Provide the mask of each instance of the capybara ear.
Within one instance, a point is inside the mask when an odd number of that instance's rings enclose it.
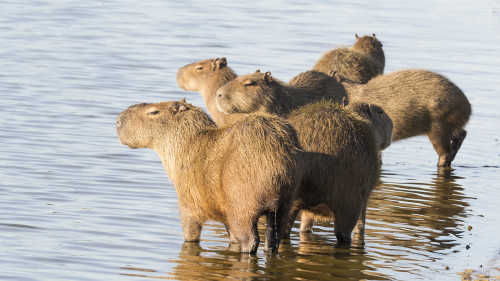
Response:
[[[217,58],[215,61],[214,70],[216,69],[220,69],[226,66],[227,66],[227,61],[225,57],[221,57],[223,58]]]
[[[180,104],[177,102],[175,102],[173,106],[173,108],[174,114],[178,114],[180,112],[188,110],[190,108],[185,104]]]
[[[261,73],[260,70],[256,70],[255,73]]]
[[[273,80],[272,75],[271,77],[271,72],[269,71],[265,73],[263,79],[268,83],[272,82]]]
[[[356,40],[359,40],[360,39],[358,35],[355,33]]]
[[[343,96],[342,103],[345,108],[348,104],[348,101],[345,96],[344,98]]]
[[[376,37],[375,33],[372,33],[373,37],[376,38]]]
[[[186,98],[184,96],[181,100],[181,102],[186,102]]]

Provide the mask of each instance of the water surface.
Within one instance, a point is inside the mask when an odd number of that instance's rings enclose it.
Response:
[[[500,87],[500,3],[496,1],[426,1],[373,3],[369,1],[335,1],[328,3],[301,1],[283,2],[158,1],[1,1],[0,42],[0,280],[144,280],[148,277],[180,280],[229,278],[233,279],[334,280],[453,280],[500,276],[499,202],[500,162],[499,100],[497,92]],[[279,256],[266,256],[260,247],[256,256],[249,257],[230,250],[224,227],[218,223],[206,223],[200,244],[183,244],[175,190],[165,174],[158,156],[152,150],[131,150],[119,144],[115,130],[115,120],[118,113],[132,104],[187,98],[190,103],[205,108],[200,94],[184,91],[176,85],[175,72],[183,65],[206,58],[227,57],[229,65],[240,75],[259,69],[285,81],[310,68],[323,52],[330,48],[354,43],[354,33],[361,35],[375,33],[383,43],[386,56],[386,73],[416,67],[437,71],[454,81],[467,95],[473,107],[473,115],[467,127],[469,133],[451,169],[441,171],[436,168],[437,156],[427,138],[419,137],[395,143],[385,150],[381,184],[373,193],[368,210],[365,243],[354,243],[350,249],[336,247],[331,223],[317,224],[313,234],[301,237],[295,227],[290,241],[282,245]]]

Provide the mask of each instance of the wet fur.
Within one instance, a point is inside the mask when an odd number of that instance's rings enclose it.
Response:
[[[178,194],[181,219],[185,241],[192,242],[199,241],[203,221],[212,220],[225,223],[240,246],[242,252],[255,253],[259,243],[257,228],[257,219],[267,213],[268,219],[265,250],[277,251],[281,237],[285,230],[292,201],[302,174],[302,154],[294,129],[283,119],[264,114],[248,116],[230,126],[217,128],[214,122],[200,109],[184,102],[164,102],[155,104],[143,104],[132,106],[120,114],[117,120],[117,130],[120,141],[132,148],[150,148],[155,150],[161,158],[167,173],[174,185]]]
[[[358,83],[365,83],[374,77],[383,73],[385,65],[385,56],[382,47],[382,43],[374,36],[364,36],[360,38],[356,35],[357,42],[351,47],[343,47],[334,49],[327,52],[317,61],[313,69],[330,75],[335,71],[345,78]]]
[[[395,141],[421,135],[427,135],[439,157],[438,166],[450,166],[458,151],[466,135],[464,128],[468,121],[471,114],[471,106],[465,94],[453,83],[445,77],[437,73],[425,70],[410,69],[379,76],[362,85],[345,82],[344,84],[348,92],[350,102],[360,102],[380,104],[394,122],[393,139]]]
[[[219,89],[217,103],[219,108],[230,114],[235,113],[267,112],[286,116],[297,132],[301,144],[305,151],[306,173],[299,189],[298,200],[294,202],[294,211],[291,216],[293,221],[299,210],[304,209],[316,214],[316,218],[332,218],[327,209],[332,210],[335,217],[335,232],[339,241],[350,241],[352,232],[357,220],[361,218],[357,231],[362,233],[364,229],[364,215],[369,194],[378,181],[380,165],[379,152],[391,142],[392,134],[392,123],[387,115],[383,117],[375,114],[384,114],[383,110],[379,107],[356,103],[346,109],[341,105],[328,101],[315,102],[298,107],[299,103],[284,84],[259,72],[239,77]],[[309,213],[303,212],[301,230],[308,231],[315,217]],[[378,118],[379,122],[372,122]]]

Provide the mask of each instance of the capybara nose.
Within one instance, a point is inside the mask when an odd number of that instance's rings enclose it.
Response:
[[[116,124],[116,126],[117,128],[121,126],[122,124],[121,120],[119,119],[117,119]]]

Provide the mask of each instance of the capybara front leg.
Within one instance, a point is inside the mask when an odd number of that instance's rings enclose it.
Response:
[[[288,228],[290,212],[290,207],[283,203],[276,212],[268,212],[267,217],[266,238],[264,250],[269,252],[278,253],[279,245],[286,229]]]
[[[244,253],[255,254],[257,250],[259,243],[259,238],[257,226],[258,217],[251,222],[241,224],[240,225],[241,221],[236,221],[232,223],[229,223],[230,231],[234,236],[238,242],[240,246],[240,252]]]
[[[184,212],[181,212],[181,222],[184,238],[186,242],[199,242],[201,233],[202,225],[203,224],[199,222]]]
[[[284,234],[284,239],[290,239],[291,229],[292,231],[293,226],[299,212],[300,212],[301,208],[301,204],[295,203],[294,201],[294,204],[290,213],[287,227]]]

